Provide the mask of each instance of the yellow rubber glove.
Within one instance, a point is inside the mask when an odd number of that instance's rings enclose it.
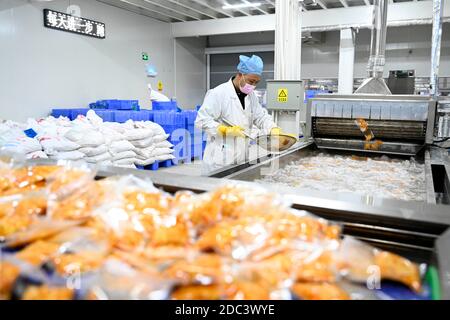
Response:
[[[274,135],[280,135],[281,133],[281,128],[277,127],[275,127],[271,129],[271,133],[269,134]]]
[[[297,139],[299,138],[295,136],[297,135],[291,134],[289,134],[282,132],[281,128],[277,127],[274,127],[271,131],[271,135],[283,135],[281,134],[286,135],[292,137],[296,139]]]
[[[217,130],[220,135],[225,136],[244,137],[245,137],[243,133],[243,128],[242,128],[238,126],[230,126],[220,125]]]

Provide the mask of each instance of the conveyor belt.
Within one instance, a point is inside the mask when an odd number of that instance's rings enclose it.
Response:
[[[427,126],[425,122],[411,121],[394,121],[370,120],[368,122],[370,130],[374,133],[376,139],[424,141],[425,140],[426,130]],[[365,138],[356,124],[354,119],[326,118],[315,118],[312,119],[312,126],[314,137],[358,137],[362,139]]]

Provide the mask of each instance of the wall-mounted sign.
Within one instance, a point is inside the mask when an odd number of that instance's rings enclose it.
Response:
[[[142,60],[144,61],[148,61],[149,60],[149,56],[148,53],[144,52],[142,54]]]
[[[48,9],[44,9],[44,26],[48,28],[89,36],[102,39],[105,39],[106,34],[105,31],[105,24],[100,22],[78,17]]]

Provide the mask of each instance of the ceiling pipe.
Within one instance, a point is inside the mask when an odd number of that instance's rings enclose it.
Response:
[[[390,95],[391,93],[383,78],[383,74],[385,62],[386,37],[387,29],[387,20],[388,0],[375,0],[373,8],[370,53],[367,69],[368,74],[368,78],[364,80],[360,87],[354,92],[358,94],[375,94]]]
[[[433,20],[432,39],[431,60],[430,91],[430,95],[436,98],[439,94],[439,82],[438,84],[440,57],[442,32],[442,28],[443,0],[433,0]]]

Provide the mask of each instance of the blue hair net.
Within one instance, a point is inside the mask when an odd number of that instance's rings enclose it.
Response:
[[[251,74],[262,75],[262,73],[264,65],[263,60],[258,56],[254,55],[251,57],[240,55],[240,62],[237,68],[240,73],[245,74]]]

